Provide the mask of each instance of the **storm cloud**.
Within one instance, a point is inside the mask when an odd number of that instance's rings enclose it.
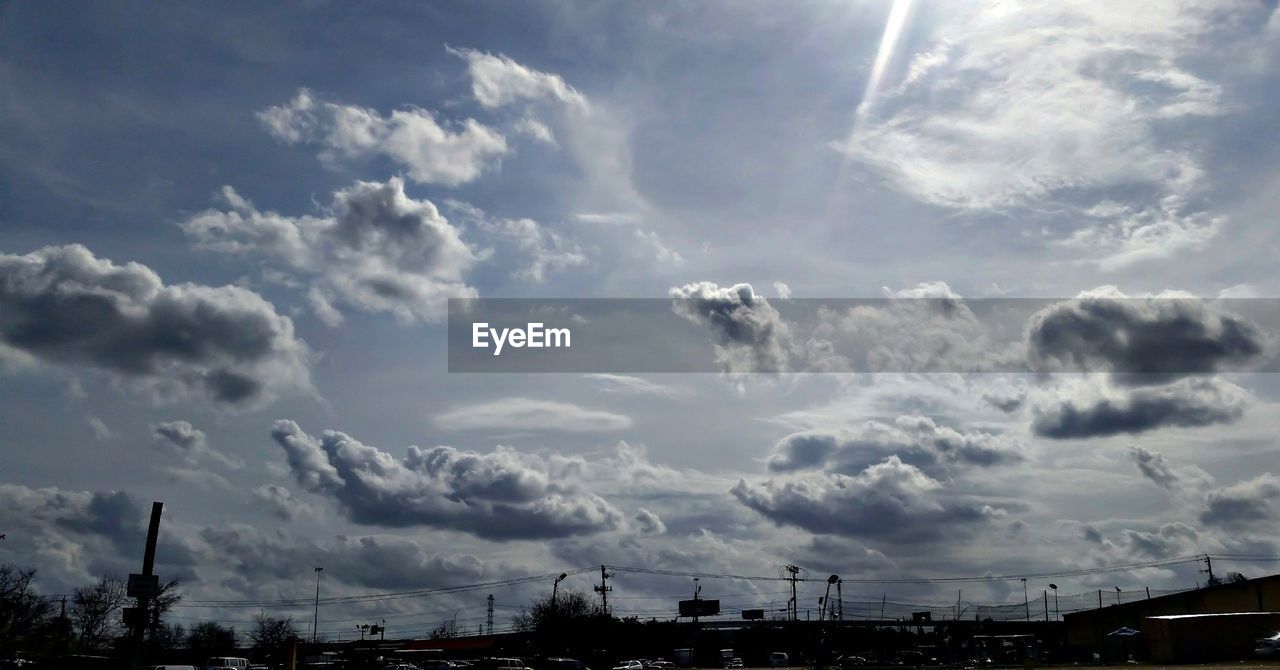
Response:
[[[1280,478],[1270,473],[1264,473],[1252,479],[1210,491],[1205,498],[1205,507],[1199,518],[1205,524],[1230,527],[1238,527],[1256,523],[1269,522],[1277,517],[1277,507],[1275,501],[1280,498]]]
[[[1216,378],[1190,378],[1163,386],[1132,388],[1091,387],[1086,384],[1064,387],[1033,408],[1032,430],[1035,434],[1054,439],[1077,439],[1139,433],[1166,427],[1201,427],[1234,422],[1241,418],[1252,396],[1239,386]]]
[[[97,369],[153,392],[156,398],[176,393],[201,395],[227,406],[257,406],[284,391],[310,390],[307,345],[295,336],[292,322],[256,293],[235,286],[211,287],[189,284],[165,285],[153,271],[138,263],[117,264],[96,256],[82,245],[43,248],[25,255],[0,254],[0,344],[46,362]]]
[[[559,538],[614,529],[621,525],[622,514],[600,496],[581,490],[574,482],[586,465],[580,460],[536,456],[501,447],[486,455],[442,446],[424,449],[412,445],[403,461],[338,431],[325,431],[319,439],[306,434],[295,422],[277,421],[271,435],[284,450],[294,477],[307,491],[332,498],[354,523],[391,527],[427,526],[459,531],[494,540]]]
[[[1153,297],[1131,298],[1113,287],[1102,287],[1039,311],[1031,318],[1028,333],[1028,362],[1034,370],[1077,370],[1118,373],[1117,380],[1131,384],[1169,381],[1171,377],[1238,369],[1258,359],[1264,351],[1263,336],[1256,326],[1247,320],[1217,311],[1204,301],[1181,293],[1167,292]]]

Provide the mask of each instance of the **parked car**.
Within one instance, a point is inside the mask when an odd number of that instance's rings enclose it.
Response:
[[[248,659],[237,657],[210,657],[205,665],[206,670],[222,669],[229,670],[247,670],[249,665]]]
[[[579,660],[571,658],[554,657],[545,659],[539,666],[541,670],[589,670],[591,669]]]
[[[774,652],[770,654],[770,667],[789,667],[789,655],[784,652]]]
[[[1280,656],[1280,631],[1268,637],[1257,640],[1255,647],[1255,656],[1271,658]]]
[[[674,662],[662,660],[661,660],[651,662],[648,666],[650,670],[671,670],[677,667]]]
[[[630,660],[619,663],[612,668],[612,670],[644,670],[643,665],[637,660]]]
[[[744,668],[745,665],[742,659],[735,657],[730,660],[729,664],[729,668]]]

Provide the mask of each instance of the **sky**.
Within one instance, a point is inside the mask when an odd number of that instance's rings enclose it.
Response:
[[[1280,14],[1271,0],[1161,0],[1135,8],[1111,2],[828,0],[797,3],[331,2],[132,5],[0,2],[0,443],[0,561],[35,567],[48,595],[138,569],[149,501],[165,502],[157,571],[184,584],[176,621],[246,624],[260,603],[311,598],[317,565],[325,598],[427,590],[573,571],[563,586],[589,592],[601,563],[680,572],[768,576],[796,563],[817,581],[802,585],[801,608],[814,607],[827,573],[846,578],[845,602],[955,603],[954,585],[875,580],[1055,573],[1061,592],[1189,588],[1205,578],[1185,555],[1220,554],[1217,570],[1262,575],[1276,564],[1225,557],[1279,555],[1280,483],[1274,425],[1280,385],[1248,365],[1273,351],[1274,334],[1232,310],[1277,298]],[[704,333],[709,365],[720,373],[450,373],[446,343],[448,298],[643,298],[675,301],[673,313]],[[969,306],[1007,297],[1049,300],[1017,333],[1017,361],[1091,361],[1093,374],[1000,371],[971,375],[943,364],[874,374],[828,354],[851,342],[890,342],[943,357],[988,355]],[[539,582],[324,605],[319,631],[334,637],[384,617],[393,635],[421,635],[447,619],[474,628],[495,592],[498,625],[551,584]],[[693,588],[689,577],[618,571],[611,600],[616,613],[666,617]],[[850,310],[821,322],[787,323],[786,304],[814,299],[878,298],[914,320]],[[703,597],[721,597],[725,608],[786,606],[780,582],[703,579]],[[964,583],[962,602],[1021,603],[1018,580]],[[1158,377],[1125,376],[1155,358],[1179,362]],[[956,306],[942,314],[912,312],[924,297]],[[310,624],[306,606],[262,605]],[[1129,562],[1157,564],[1117,574],[1095,569]]]

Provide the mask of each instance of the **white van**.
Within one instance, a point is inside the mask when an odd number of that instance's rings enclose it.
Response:
[[[247,670],[249,663],[248,659],[235,657],[210,657],[205,666],[206,670]]]

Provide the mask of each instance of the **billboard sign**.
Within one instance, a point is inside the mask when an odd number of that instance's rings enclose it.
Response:
[[[720,600],[711,600],[699,599],[697,600],[687,600],[679,601],[679,616],[684,617],[699,617],[716,615],[720,613]]]

